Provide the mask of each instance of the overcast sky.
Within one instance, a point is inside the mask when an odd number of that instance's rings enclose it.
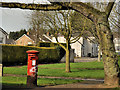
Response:
[[[0,8],[0,27],[4,29],[5,31],[9,33],[11,31],[18,31],[22,29],[27,29],[31,26],[29,26],[29,21],[28,23],[29,19],[26,17],[33,11],[29,10],[14,8],[15,9],[4,8]],[[21,3],[25,1],[27,2],[25,3],[31,2],[29,1],[33,2],[33,0],[14,0],[14,1],[19,2],[17,1],[21,1]],[[45,4],[47,0],[34,0],[35,1],[37,2],[35,3],[40,3],[40,1],[44,2],[42,1],[44,1]],[[9,0],[1,0],[4,1],[11,1]],[[10,0],[12,1],[13,1],[13,0]],[[116,0],[118,1],[120,0]]]
[[[4,29],[5,31],[9,33],[11,31],[18,31],[22,29],[28,29],[29,27],[29,21],[28,23],[29,19],[27,17],[32,11],[33,10],[29,10],[14,8],[15,9],[4,8],[0,8],[0,27]],[[37,3],[35,4],[40,3],[45,4],[46,3],[50,3],[46,0],[1,0],[0,3],[1,1],[4,2],[12,2],[27,3]]]
[[[29,19],[26,17],[33,11],[28,10],[16,9],[2,8],[0,8],[0,19],[1,23],[0,21],[0,27],[4,29],[5,31],[9,33],[11,31],[18,31],[22,29],[28,29],[29,27]]]

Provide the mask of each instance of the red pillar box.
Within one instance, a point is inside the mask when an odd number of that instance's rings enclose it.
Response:
[[[39,51],[34,50],[30,50],[25,52],[28,53],[28,61],[27,74],[27,86],[31,86],[29,87],[33,86],[37,86],[37,78],[38,64],[38,57]]]

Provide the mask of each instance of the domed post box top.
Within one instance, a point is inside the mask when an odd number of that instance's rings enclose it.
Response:
[[[29,50],[27,51],[26,52],[26,53],[31,54],[39,54],[39,51],[33,50]]]

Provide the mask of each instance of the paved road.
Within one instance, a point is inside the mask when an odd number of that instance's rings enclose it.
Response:
[[[97,61],[97,58],[91,58],[87,57],[83,57],[81,58],[76,58],[75,57],[74,62],[86,62]]]

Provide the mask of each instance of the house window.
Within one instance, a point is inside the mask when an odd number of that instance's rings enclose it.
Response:
[[[120,51],[120,46],[116,46],[116,50],[119,51]]]
[[[3,43],[3,39],[4,38],[0,37],[0,43]]]
[[[22,44],[22,41],[20,41],[20,44]]]
[[[28,45],[31,45],[32,43],[33,42],[28,42]]]

